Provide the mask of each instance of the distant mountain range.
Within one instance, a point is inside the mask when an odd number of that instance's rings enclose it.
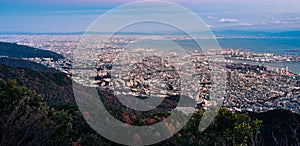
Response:
[[[213,33],[217,36],[232,36],[249,37],[253,36],[251,37],[300,37],[300,31],[290,31],[278,32],[274,32],[256,31],[252,31],[234,30],[228,30],[224,31],[213,31]]]
[[[243,37],[300,37],[300,30],[298,31],[287,31],[277,32],[257,31],[235,30],[213,31],[215,30],[211,31],[218,37],[226,36]],[[91,34],[112,34],[109,32],[87,32],[81,31],[83,32],[46,32],[48,33],[39,32],[35,33],[31,32],[0,32],[0,36],[2,33],[2,35],[6,34],[7,35],[11,34],[22,35],[26,34],[29,35],[82,35],[86,33]],[[113,34],[126,35],[181,35],[184,33],[180,32],[169,31],[166,31],[162,32],[118,32]]]

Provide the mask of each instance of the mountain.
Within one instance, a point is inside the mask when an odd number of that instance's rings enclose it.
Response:
[[[180,132],[169,139],[156,145],[200,145],[209,145],[203,142],[210,142],[216,145],[224,144],[233,145],[232,143],[239,145],[242,143],[264,145],[299,145],[300,129],[300,115],[284,110],[275,110],[262,113],[244,113],[242,114],[232,113],[223,107],[219,115],[208,129],[203,132],[198,131],[198,125],[203,113],[200,109],[184,128]],[[73,144],[81,143],[83,145],[117,145],[114,143],[110,142],[99,135],[84,121],[76,105],[73,92],[72,80],[65,74],[39,64],[24,60],[7,58],[0,58],[0,79],[7,80],[15,80],[19,86],[24,85],[36,94],[45,94],[45,100],[49,105],[66,111],[72,115],[72,128],[69,137],[65,139],[67,144],[69,141]],[[123,105],[112,93],[98,89],[99,97],[112,115],[119,120],[132,125],[151,125],[164,120],[169,116],[170,112],[160,112],[172,109],[177,105],[178,98],[172,97],[164,101],[157,110],[153,110],[149,112],[134,112]],[[254,132],[256,119],[261,120],[262,124],[260,131],[257,137],[250,132]],[[166,124],[166,130],[170,130],[177,125]],[[11,44],[9,45],[16,45],[14,49],[17,50],[26,46]],[[5,96],[0,89],[0,93],[7,98],[11,98],[11,96]],[[38,53],[33,55],[33,57],[37,57]],[[90,114],[84,111],[84,114],[88,115]],[[60,104],[65,104],[61,106],[56,106]],[[52,53],[47,52],[46,54],[53,54]],[[46,128],[44,131],[50,130]],[[252,120],[247,116],[249,115]],[[62,133],[63,135],[67,133]]]
[[[263,139],[263,145],[299,145],[300,143],[300,115],[290,112],[292,111],[282,110],[271,110],[273,111],[269,111],[262,113],[249,113],[249,116],[253,119],[263,120],[262,121],[262,125],[260,131],[260,135]]]
[[[6,56],[10,58],[36,58],[34,57],[43,58],[53,58],[53,60],[63,59],[64,58],[63,55],[59,54],[56,53],[51,51],[38,49],[39,48],[35,48],[23,45],[19,45],[15,43],[0,42],[0,56]]]
[[[33,63],[28,61],[22,60],[5,60],[6,65],[0,62],[0,79],[9,80],[15,80],[20,86],[24,85],[31,90],[39,94],[45,94],[45,100],[51,104],[61,103],[65,103],[74,104],[75,102],[73,95],[72,81],[65,73],[58,72],[53,69],[48,68],[41,71],[45,66]],[[29,68],[20,67],[22,68],[16,66],[21,64],[25,64]],[[10,64],[18,64],[13,66],[15,67],[7,66]],[[29,69],[33,67],[37,70]]]
[[[92,32],[94,31],[86,32],[47,32],[43,33],[25,32],[0,32],[0,35],[12,35],[10,34],[19,35],[79,35],[88,34],[103,35],[108,34],[127,35],[186,35],[186,32],[176,31],[169,30],[171,31],[163,31],[143,32],[134,31],[130,32],[131,31],[125,32],[119,32],[115,33],[111,32]],[[212,31],[216,36],[221,37],[226,37],[224,36],[233,37],[300,37],[300,31],[287,31],[277,32],[257,31],[237,30],[212,30]],[[204,33],[202,32],[193,32],[191,33],[199,34]],[[203,32],[206,34],[207,32]]]
[[[275,32],[257,31],[253,31],[235,30],[226,30],[222,31],[213,31],[213,32],[216,36],[223,37],[300,37],[300,31],[293,31]]]
[[[80,139],[80,137],[84,137],[80,143],[84,143],[85,142],[89,144],[98,140],[101,142],[105,141],[110,144],[110,142],[102,138],[93,131],[85,122],[80,115],[75,103],[71,79],[63,73],[43,70],[45,66],[23,60],[11,59],[5,58],[6,65],[0,64],[0,78],[5,80],[12,79],[17,81],[18,85],[24,85],[32,91],[38,94],[44,94],[48,104],[53,106],[55,105],[64,103],[60,110],[64,109],[72,113],[74,132],[72,140]],[[300,122],[300,116],[289,111],[281,110],[276,110],[263,113],[247,113],[253,120],[257,119],[262,121],[262,125],[258,137],[262,140],[253,140],[262,145],[290,144],[297,144],[296,138],[300,138],[300,130],[295,130]],[[152,124],[160,121],[169,115],[165,112],[160,113],[160,110],[147,113],[139,113],[133,112],[121,106],[121,104],[116,97],[108,92],[103,91],[99,91],[101,101],[109,108],[112,115],[121,121],[139,125]],[[213,125],[209,130],[204,133],[199,133],[199,130],[191,131],[191,129],[197,129],[199,122],[196,122],[187,126],[186,130],[183,129],[179,134],[168,140],[161,143],[161,145],[176,142],[181,142],[181,144],[188,142],[192,144],[196,144],[198,139],[203,138],[203,135],[208,134],[207,138],[208,137],[214,138],[214,135],[210,135],[209,134],[217,133],[216,129],[225,124],[219,124],[225,121],[220,116],[219,123]],[[175,108],[172,106],[176,106],[176,101],[172,100],[167,100],[163,105],[164,108]],[[226,126],[224,127],[237,133],[236,129]],[[232,115],[226,118],[229,120],[237,116]],[[21,64],[22,64],[29,64],[25,69]],[[250,137],[247,143],[252,144]],[[38,70],[34,70],[31,68],[39,68]],[[157,118],[157,114],[161,116],[161,118]],[[293,129],[297,133],[293,134]],[[185,136],[177,136],[179,135],[187,135]],[[241,117],[240,120],[245,119]],[[142,117],[140,119],[136,117]],[[89,141],[88,138],[92,138]],[[195,141],[191,141],[192,138]]]
[[[17,59],[2,57],[4,58],[0,58],[0,64],[12,67],[13,68],[25,68],[30,69],[35,71],[48,72],[58,73],[59,71],[53,68],[50,68],[40,64],[33,62],[21,59]]]

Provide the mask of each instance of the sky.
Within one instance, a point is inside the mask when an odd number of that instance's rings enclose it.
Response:
[[[0,32],[79,32],[84,31],[100,16],[106,13],[106,12],[119,6],[131,2],[135,2],[132,0],[111,0],[107,1],[99,0],[0,0]],[[237,30],[260,31],[283,31],[300,30],[300,0],[215,0],[168,0],[191,10],[203,19],[209,28],[213,30]],[[177,18],[183,18],[179,13]],[[133,16],[139,14],[133,12]]]

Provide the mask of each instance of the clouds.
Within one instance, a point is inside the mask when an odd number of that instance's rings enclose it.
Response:
[[[295,13],[285,13],[274,15],[277,17],[272,17],[272,15],[268,14],[261,16],[257,15],[257,13],[247,13],[248,17],[243,17],[243,15],[233,14],[226,14],[221,17],[217,18],[218,15],[216,14],[212,16],[211,15],[207,16],[207,22],[209,22],[209,25],[213,25],[214,27],[212,28],[227,29],[245,29],[249,30],[253,29],[262,30],[276,30],[281,31],[291,29],[295,30],[296,29],[300,29],[300,17],[297,17],[300,13],[293,14]]]
[[[237,19],[231,18],[222,18],[217,21],[220,23],[236,23],[239,21]]]
[[[213,25],[206,25],[206,27],[211,28],[213,28]]]
[[[239,23],[239,26],[253,26],[253,24],[252,23],[242,22],[244,23]]]
[[[211,20],[217,19],[216,18],[212,16],[208,16],[207,18]]]
[[[106,12],[109,10],[102,9],[100,10],[67,10],[53,11],[48,12],[48,13],[53,14],[71,14],[69,13],[74,14],[82,14],[89,13],[87,14],[93,13],[97,14]]]
[[[237,19],[233,18],[222,18],[218,20],[219,23],[223,23],[236,24],[235,26],[253,26],[253,24],[251,23],[245,22],[241,22]]]
[[[288,18],[280,20],[273,18],[268,21],[269,24],[277,25],[290,24],[300,24],[300,18],[296,17],[292,17],[294,18]]]
[[[296,17],[292,18],[289,18],[285,20],[288,22],[300,22],[300,18]]]
[[[239,21],[237,19],[229,18],[223,18],[221,19],[217,22],[224,23],[236,23]]]
[[[124,4],[128,2],[134,2],[134,0],[111,0],[109,1],[93,0],[30,0],[0,0],[0,10],[1,26],[0,31],[17,31],[36,30],[41,26],[52,28],[54,29],[46,29],[44,30],[62,31],[82,31],[82,29],[99,16],[121,4]],[[209,1],[205,0],[166,0],[168,1],[177,3],[188,8],[205,20],[207,27],[214,29],[220,29],[224,30],[228,29],[263,30],[275,30],[300,29],[300,8],[299,10],[300,0],[290,0],[286,1],[278,0],[247,0],[243,1],[239,0],[213,0]],[[174,11],[170,12],[169,9],[163,9],[166,11],[161,11],[162,14],[170,13],[168,15],[185,21],[186,16]],[[142,10],[127,10],[128,14],[132,14],[136,16],[144,15],[146,8]],[[61,22],[69,22],[73,24],[72,30],[59,24]],[[25,23],[23,27],[15,24],[20,24],[20,22]],[[53,26],[57,26],[57,30],[55,30]],[[32,18],[28,22],[28,17]],[[26,29],[30,24],[30,29]]]
[[[223,18],[218,18],[220,19],[210,16],[208,16],[209,21],[210,20],[214,20],[215,21],[211,23],[214,23],[214,26],[225,27],[252,27],[253,25],[253,24],[248,22],[244,22],[236,18],[227,18],[229,17]]]

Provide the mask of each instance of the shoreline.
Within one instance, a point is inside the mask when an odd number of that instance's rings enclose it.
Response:
[[[300,63],[298,62],[279,62],[281,63],[275,62],[260,62],[245,60],[243,60],[229,59],[235,63],[244,63],[256,65],[260,65],[264,66],[268,68],[280,68],[278,69],[286,68],[287,65],[289,69],[289,71],[290,71],[295,74],[300,75]]]

